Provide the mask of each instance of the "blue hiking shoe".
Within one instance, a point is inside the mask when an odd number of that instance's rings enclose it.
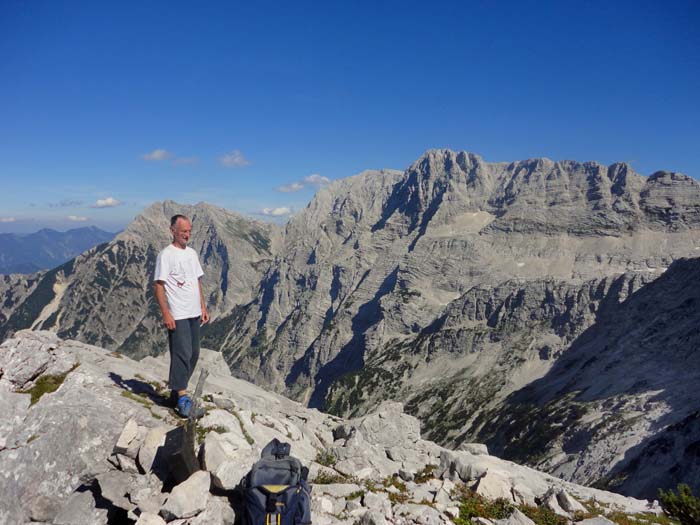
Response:
[[[192,407],[193,403],[190,397],[186,394],[179,397],[177,401],[176,411],[180,416],[185,418],[189,417]]]
[[[175,411],[178,415],[184,418],[190,417],[192,410],[193,406],[193,402],[191,398],[186,394],[179,397],[176,402]],[[205,412],[203,408],[199,407],[193,415],[197,419],[204,417]]]

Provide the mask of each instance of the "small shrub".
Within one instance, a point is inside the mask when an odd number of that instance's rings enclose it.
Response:
[[[316,456],[315,461],[323,466],[332,467],[337,463],[337,458],[333,455],[331,451],[327,450],[319,450]]]
[[[538,525],[567,525],[568,521],[566,518],[558,515],[548,508],[542,506],[540,507],[535,507],[525,505],[518,507],[524,514]]]
[[[458,491],[460,499],[460,514],[455,520],[456,525],[470,525],[473,517],[481,517],[493,520],[508,518],[512,512],[514,507],[511,503],[501,498],[491,501],[465,487],[461,487]]]
[[[678,520],[683,525],[697,525],[700,521],[700,498],[693,496],[691,489],[687,484],[679,484],[677,489],[679,494],[674,493],[672,489],[667,492],[659,489],[659,499],[661,506],[664,511],[670,518]]]
[[[392,505],[401,504],[408,502],[409,498],[408,494],[403,493],[399,493],[389,492],[388,494],[388,498]]]
[[[413,482],[421,484],[428,481],[434,477],[434,473],[438,466],[434,465],[428,464],[422,470],[415,474]]]
[[[331,473],[324,471],[320,471],[317,475],[315,479],[310,483],[315,484],[328,484],[345,483],[347,482],[347,478],[341,474],[337,473]]]

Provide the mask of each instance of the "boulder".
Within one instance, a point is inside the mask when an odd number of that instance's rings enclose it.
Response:
[[[232,441],[226,438],[226,434],[220,434],[216,432],[211,432],[205,437],[204,448],[204,467],[211,472],[214,485],[225,490],[232,490],[237,486],[255,462],[255,457],[250,446],[247,442],[238,440]]]
[[[468,452],[474,455],[489,455],[488,449],[486,444],[478,443],[463,443],[459,445],[458,450]]]
[[[164,506],[160,509],[160,515],[168,521],[176,519],[189,518],[198,514],[204,510],[207,506],[211,482],[211,478],[209,472],[203,471],[198,471],[193,474],[185,481],[174,487]]]
[[[160,426],[149,430],[146,435],[144,440],[139,449],[138,454],[138,462],[144,472],[149,472],[155,467],[154,463],[158,454],[159,450],[165,444],[166,435],[169,430],[167,427]]]
[[[166,525],[166,521],[158,515],[148,512],[143,512],[138,518],[135,525]]]
[[[518,509],[516,508],[508,518],[497,520],[494,521],[494,525],[536,525],[534,521],[529,518]]]
[[[568,518],[570,517],[569,513],[560,506],[558,495],[558,490],[554,489],[550,489],[543,497],[543,505],[550,510],[556,514],[563,517]]]
[[[557,494],[557,500],[561,508],[565,511],[569,513],[582,512],[587,512],[588,509],[564,490],[560,490]]]
[[[385,493],[381,493],[367,492],[362,499],[362,505],[371,511],[377,511],[382,513],[385,517],[390,519],[392,516],[392,506],[387,494]]]
[[[108,500],[117,507],[129,511],[135,508],[135,505],[131,503],[127,497],[131,490],[131,487],[135,480],[134,476],[125,472],[117,470],[107,472],[98,476],[97,479],[102,497]]]
[[[513,503],[512,483],[512,479],[507,472],[492,470],[488,470],[477,482],[474,488],[475,492],[482,496],[493,500],[501,498]]]
[[[459,452],[443,450],[440,455],[440,464],[436,472],[436,477],[449,479],[455,481],[460,481],[467,482],[476,480],[484,476],[488,470],[488,466],[480,464],[477,457],[467,452]]]
[[[208,502],[204,511],[189,520],[186,525],[233,525],[235,520],[235,514],[229,503],[228,499],[224,497],[214,496],[210,496]]]
[[[576,525],[616,525],[614,522],[602,516],[598,516],[591,518],[585,519],[576,523]]]
[[[373,510],[369,510],[363,514],[359,521],[359,525],[389,525],[383,513],[379,511]]]
[[[134,418],[130,418],[124,427],[115,445],[114,450],[114,454],[126,454],[127,451],[131,442],[139,436],[139,426]]]
[[[75,492],[68,498],[63,506],[53,520],[53,525],[106,525],[108,522],[108,511],[105,509],[98,509],[93,496],[91,492],[86,490],[82,492]]]

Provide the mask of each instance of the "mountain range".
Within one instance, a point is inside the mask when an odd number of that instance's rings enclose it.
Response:
[[[52,268],[64,263],[86,250],[96,245],[110,241],[116,235],[94,227],[84,227],[61,232],[50,229],[43,229],[37,232],[29,234],[22,234],[0,233],[0,274],[11,274],[15,273],[28,274]]]
[[[451,448],[478,439],[502,456],[519,460],[570,480],[642,497],[681,481],[698,483],[697,454],[699,447],[698,409],[692,394],[700,385],[698,374],[689,365],[699,345],[697,306],[700,245],[700,185],[691,177],[669,171],[640,176],[629,165],[537,159],[492,164],[471,153],[432,149],[405,170],[367,171],[324,187],[284,228],[262,223],[207,204],[187,206],[168,201],[152,205],[110,243],[94,248],[32,282],[14,279],[0,285],[3,301],[0,339],[26,328],[55,330],[58,334],[139,357],[161,354],[167,346],[149,282],[157,252],[168,243],[168,216],[187,213],[193,220],[192,244],[205,267],[205,287],[212,321],[203,332],[205,346],[222,352],[231,370],[238,376],[342,416],[363,415],[387,399],[401,400],[421,420],[426,437]]]

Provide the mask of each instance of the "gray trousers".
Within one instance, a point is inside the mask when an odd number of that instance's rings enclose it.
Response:
[[[200,352],[199,334],[200,326],[200,316],[192,318],[176,320],[176,326],[175,330],[168,330],[168,335],[170,355],[169,386],[171,390],[178,391],[186,389],[190,378],[194,370],[198,360]]]

